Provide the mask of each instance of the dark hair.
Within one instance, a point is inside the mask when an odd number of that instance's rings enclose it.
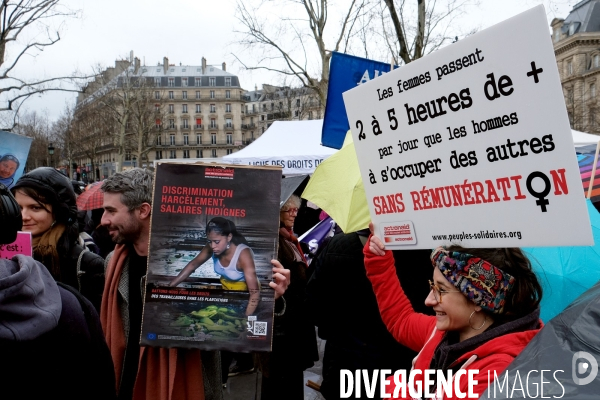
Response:
[[[513,289],[506,295],[506,302],[502,314],[495,314],[494,318],[500,322],[518,319],[533,312],[538,308],[542,298],[542,288],[532,268],[530,261],[520,248],[464,248],[460,246],[452,245],[447,250],[470,254],[482,258],[515,278],[515,283]]]
[[[232,234],[232,238],[231,242],[236,245],[240,244],[244,244],[248,245],[247,240],[237,230],[235,224],[231,221],[227,219],[220,217],[215,217],[208,222],[206,229],[206,233],[207,235],[212,232],[225,236]]]
[[[101,190],[106,193],[121,193],[120,199],[123,204],[128,207],[129,212],[138,208],[144,203],[152,204],[153,177],[153,173],[148,170],[140,168],[134,168],[129,170],[117,173],[105,179],[102,185]]]

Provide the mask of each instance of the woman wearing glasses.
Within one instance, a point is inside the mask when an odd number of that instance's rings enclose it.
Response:
[[[207,244],[194,259],[189,262],[171,282],[169,286],[176,286],[187,278],[199,267],[212,257],[214,265],[214,271],[221,276],[220,280],[223,288],[227,290],[250,291],[249,303],[245,314],[250,315],[255,311],[259,301],[259,282],[257,278],[253,252],[245,238],[238,232],[234,223],[226,218],[216,217],[209,221],[206,228]]]
[[[413,370],[441,370],[447,377],[450,370],[455,377],[459,370],[479,370],[473,377],[477,382],[472,391],[479,397],[488,386],[488,371],[493,380],[495,372],[498,377],[537,333],[543,324],[539,318],[539,305],[542,295],[542,290],[527,258],[519,248],[468,249],[457,246],[439,247],[432,252],[433,277],[429,283],[431,290],[424,303],[436,312],[435,317],[416,313],[404,293],[396,275],[392,254],[377,236],[372,235],[364,250],[366,271],[375,291],[382,318],[388,329],[399,342],[420,353],[413,362]],[[441,387],[437,388],[435,380],[429,387],[423,386],[423,398],[426,392],[435,393],[439,389],[438,398],[446,397]],[[457,386],[466,394],[469,382],[466,374],[462,375],[458,386],[453,384],[453,396]],[[424,375],[420,374],[415,377],[415,389],[418,384],[424,385]],[[393,380],[388,388],[388,393],[393,393]]]
[[[258,364],[263,376],[261,388],[261,400],[278,400],[282,398],[284,392],[286,400],[304,400],[304,382],[303,371],[314,365],[314,361],[318,361],[318,352],[314,327],[307,317],[304,302],[306,284],[308,279],[307,264],[302,250],[293,232],[293,227],[302,201],[297,195],[292,195],[283,205],[280,209],[280,222],[278,258],[283,267],[290,270],[290,283],[287,290],[281,297],[285,307],[283,315],[277,316],[274,321],[272,353],[258,353]]]

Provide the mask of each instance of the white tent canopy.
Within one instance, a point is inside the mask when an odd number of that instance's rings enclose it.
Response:
[[[318,164],[338,150],[320,145],[323,120],[310,120],[308,121],[276,121],[254,142],[242,150],[223,157],[223,161],[235,164],[270,166],[283,166],[283,175],[312,174]]]
[[[592,144],[597,144],[600,140],[600,136],[579,131],[571,129],[572,133],[573,140],[575,147],[587,145]]]

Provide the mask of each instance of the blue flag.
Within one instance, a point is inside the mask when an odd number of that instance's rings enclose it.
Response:
[[[390,71],[390,65],[380,62],[336,52],[333,52],[330,63],[330,73],[327,100],[322,131],[322,145],[333,148],[339,149],[342,147],[344,139],[349,128],[349,125],[343,100],[342,93],[379,76]]]

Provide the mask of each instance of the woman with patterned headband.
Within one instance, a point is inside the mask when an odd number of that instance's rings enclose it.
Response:
[[[539,305],[542,295],[542,290],[527,258],[519,248],[477,249],[467,249],[459,246],[439,247],[432,252],[433,277],[429,283],[431,290],[424,302],[436,312],[436,317],[415,313],[398,280],[391,251],[386,251],[383,242],[373,234],[364,249],[366,271],[375,291],[383,321],[396,340],[419,353],[413,362],[413,370],[441,370],[447,377],[449,370],[454,377],[459,370],[479,370],[471,381],[478,381],[472,391],[479,397],[488,387],[488,371],[493,381],[494,373],[499,377],[509,364],[523,349],[543,326],[539,316]],[[433,382],[427,389],[429,393],[437,393],[437,398],[448,398],[442,388],[437,388],[434,375]],[[462,393],[467,393],[469,381],[466,374],[460,379],[459,388]],[[423,373],[415,375],[415,381],[420,381],[424,394],[426,389]],[[394,384],[392,379],[386,391],[393,394]],[[454,383],[452,394],[456,396]],[[404,266],[419,268],[423,266]]]

